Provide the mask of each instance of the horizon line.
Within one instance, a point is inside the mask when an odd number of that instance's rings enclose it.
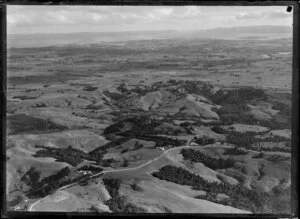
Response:
[[[63,35],[68,34],[90,33],[126,33],[143,32],[145,33],[148,32],[190,32],[203,31],[221,29],[230,29],[235,28],[254,27],[274,27],[291,28],[292,30],[293,26],[285,25],[252,25],[250,26],[240,26],[222,27],[210,28],[206,29],[184,30],[173,29],[153,30],[134,30],[114,31],[105,31],[99,32],[95,31],[87,32],[86,31],[82,32],[67,32],[63,33],[59,32],[53,33],[40,32],[32,33],[7,33],[7,35],[32,35],[36,34],[43,35],[59,34]]]

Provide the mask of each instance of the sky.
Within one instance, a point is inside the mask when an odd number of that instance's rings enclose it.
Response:
[[[44,33],[61,33],[84,32],[104,32],[127,31],[172,30],[186,31],[189,30],[198,30],[222,27],[247,26],[267,25],[292,26],[292,12],[286,12],[286,6],[29,6],[17,6],[7,5],[7,34],[19,33],[23,34]]]

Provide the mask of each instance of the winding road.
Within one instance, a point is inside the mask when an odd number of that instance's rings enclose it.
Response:
[[[80,182],[100,176],[101,176],[107,173],[117,172],[121,172],[126,171],[136,170],[145,166],[157,160],[162,157],[169,152],[172,151],[184,148],[195,147],[197,147],[197,145],[193,146],[190,146],[190,144],[191,140],[189,140],[186,145],[178,147],[171,148],[166,150],[161,154],[157,157],[139,166],[135,167],[118,169],[110,170],[106,170],[99,173],[97,173],[89,177],[74,183],[66,185],[56,190],[55,192],[71,187],[80,183]],[[28,209],[28,211],[32,211],[33,207],[40,202],[52,195],[53,193],[46,196],[41,199],[37,200],[36,202],[32,203]],[[235,146],[231,146],[219,145],[218,146],[212,145],[209,145],[205,146],[201,146],[205,148],[210,147],[216,147],[231,148]],[[244,149],[244,150],[254,152],[259,153],[258,151],[248,150]]]

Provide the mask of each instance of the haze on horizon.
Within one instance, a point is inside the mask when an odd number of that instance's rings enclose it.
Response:
[[[183,31],[210,29],[222,27],[253,26],[271,25],[274,26],[292,26],[293,13],[286,12],[286,6],[187,6],[24,6],[17,6],[7,5],[7,34],[60,33],[91,32],[107,32],[140,31],[172,30]]]

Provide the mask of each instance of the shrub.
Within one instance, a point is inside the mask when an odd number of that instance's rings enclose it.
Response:
[[[143,191],[143,189],[135,183],[133,184],[130,185],[130,187],[135,191],[139,191],[137,192]]]
[[[83,88],[83,90],[88,91],[94,91],[98,89],[99,88],[91,86],[87,86]]]
[[[261,152],[259,154],[252,156],[252,158],[257,159],[263,158],[264,156],[264,154],[265,153]]]

